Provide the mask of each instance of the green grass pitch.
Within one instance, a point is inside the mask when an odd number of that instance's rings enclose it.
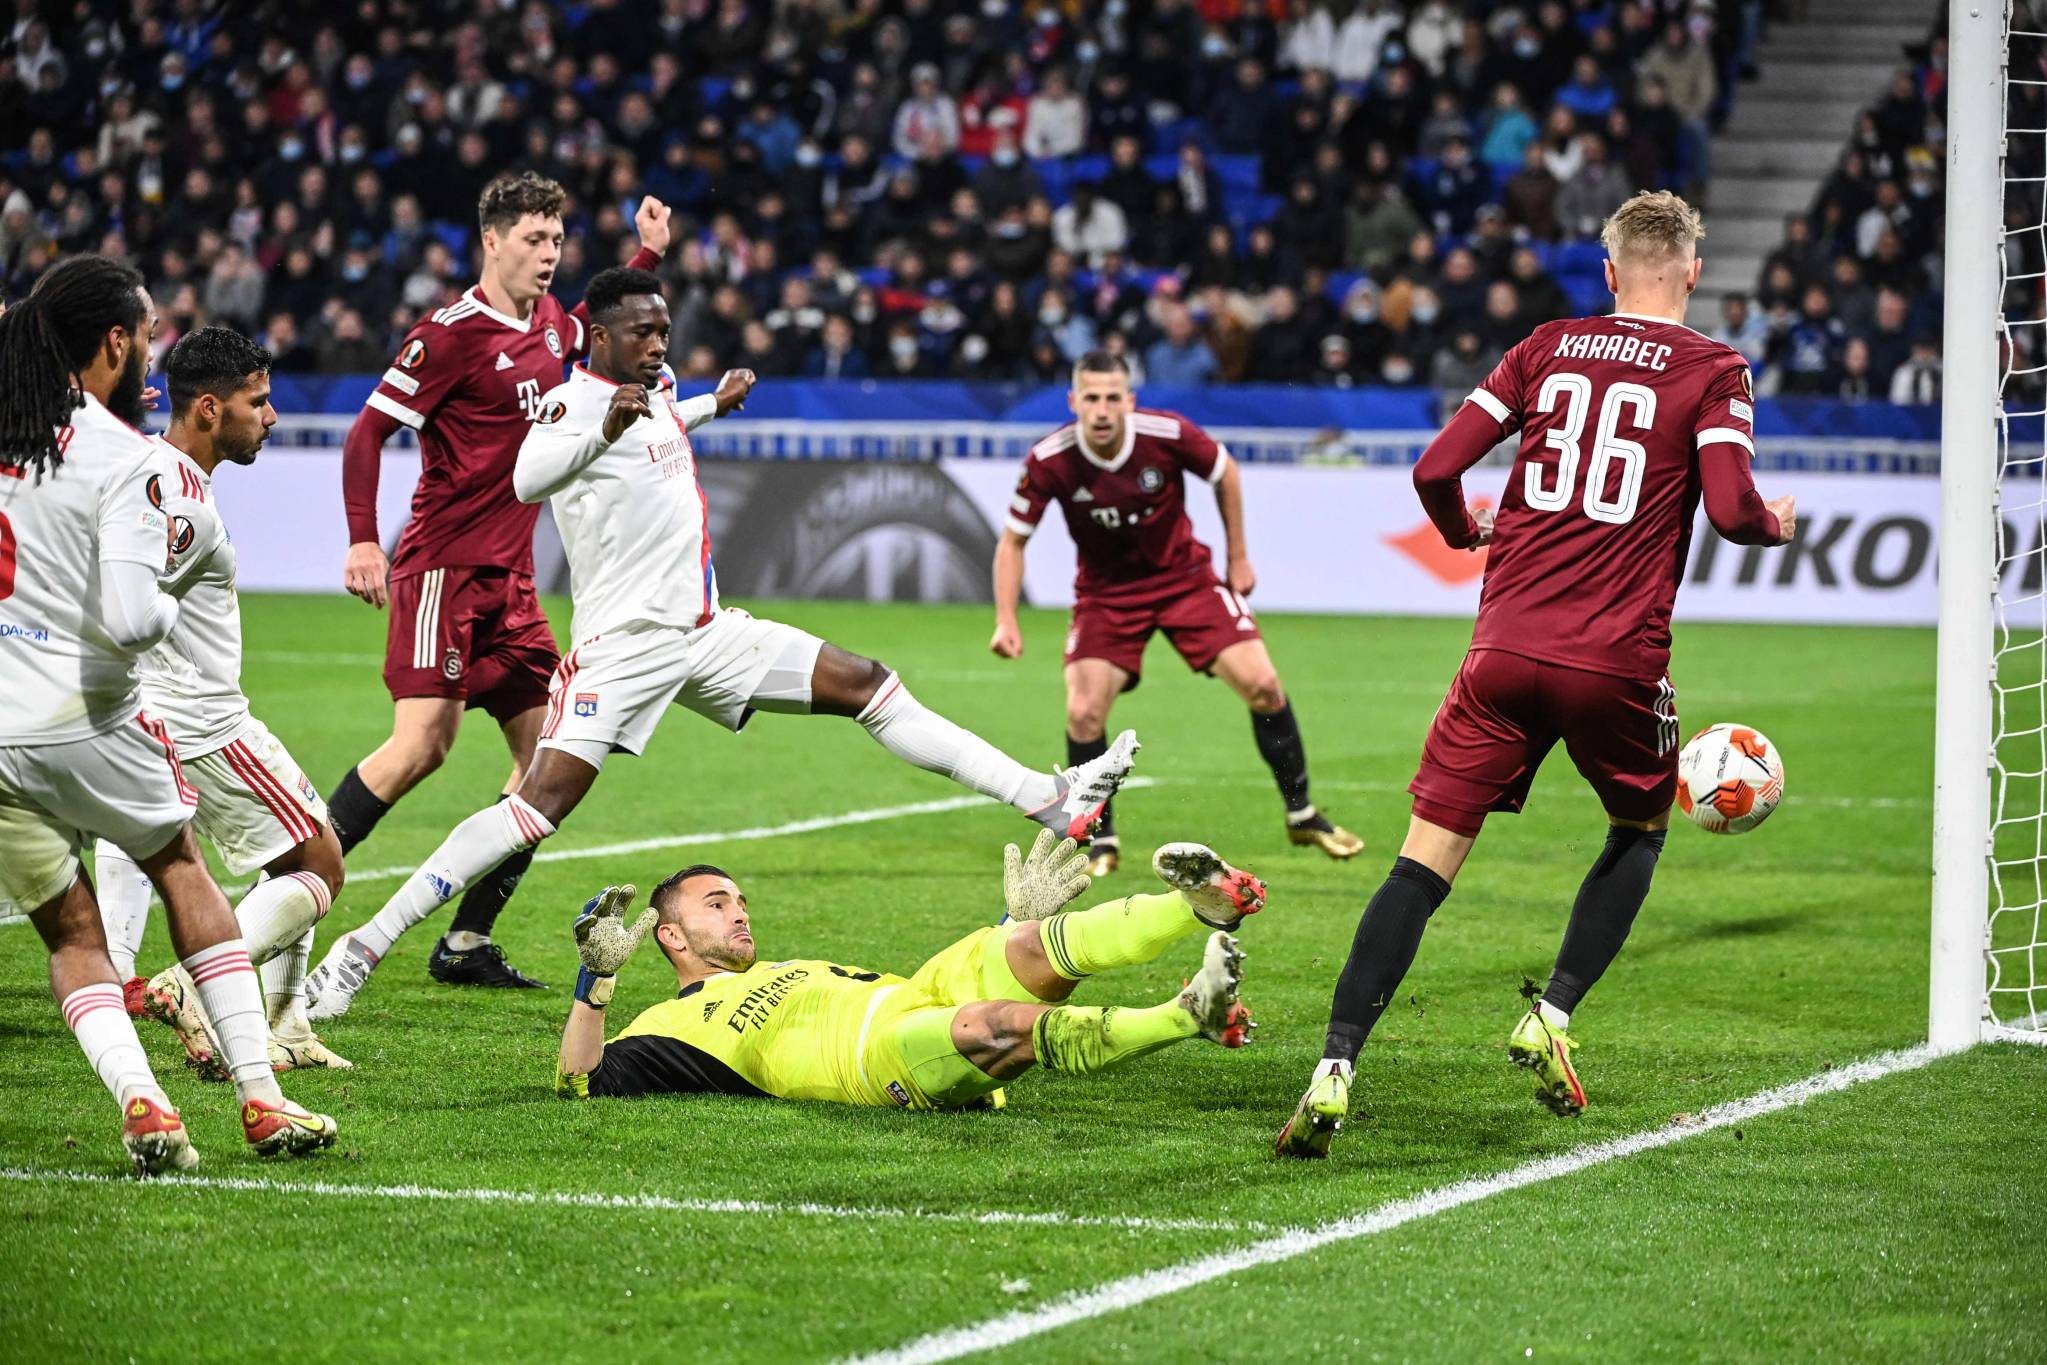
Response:
[[[1145,889],[1152,843],[1202,838],[1272,882],[1271,908],[1246,926],[1247,994],[1262,1028],[1245,1052],[1189,1044],[1102,1078],[1026,1077],[1002,1114],[916,1115],[734,1099],[564,1104],[547,1087],[575,960],[567,926],[578,903],[606,881],[652,882],[698,856],[729,865],[748,888],[762,951],[900,970],[999,913],[1000,845],[1032,831],[994,805],[899,816],[801,834],[537,864],[499,929],[514,961],[558,987],[514,996],[450,991],[428,981],[426,926],[403,942],[329,1040],[358,1070],[287,1077],[291,1094],[340,1118],[341,1148],[311,1162],[266,1166],[242,1152],[230,1092],[189,1077],[167,1032],[145,1023],[143,1038],[205,1157],[199,1174],[259,1188],[139,1186],[122,1178],[113,1113],[48,1000],[41,949],[26,927],[0,934],[5,1359],[218,1360],[283,1350],[297,1361],[852,1357],[1596,1142],[1922,1039],[1925,1020],[1933,645],[1931,632],[1695,626],[1681,631],[1673,673],[1686,733],[1721,719],[1760,726],[1788,756],[1788,804],[1755,836],[1717,840],[1679,822],[1631,943],[1575,1021],[1592,1109],[1574,1123],[1550,1118],[1503,1055],[1524,978],[1543,978],[1604,821],[1562,754],[1551,758],[1525,816],[1493,820],[1361,1063],[1358,1113],[1326,1165],[1279,1165],[1268,1148],[1318,1055],[1329,990],[1362,906],[1398,846],[1419,740],[1469,638],[1466,622],[1273,617],[1263,624],[1302,721],[1319,803],[1369,842],[1348,866],[1288,846],[1240,704],[1155,644],[1146,681],[1113,718],[1140,731],[1145,787],[1118,803],[1128,865],[1104,893]],[[2047,1333],[2047,1050],[2000,1046],[1855,1087],[1805,1105],[1056,1330],[1007,1349],[1018,1360],[2037,1360]],[[552,850],[742,829],[955,797],[947,783],[895,763],[846,721],[764,716],[738,738],[678,710],[641,760],[618,759]],[[758,608],[897,666],[920,697],[1029,762],[1061,757],[1060,616],[1029,614],[1024,661],[993,660],[984,610],[759,603]],[[386,733],[381,616],[344,599],[247,597],[248,685],[258,710],[324,789]],[[365,920],[396,883],[359,874],[411,866],[503,780],[503,745],[479,713],[448,763],[362,846],[324,936]],[[1176,987],[1198,952],[1194,940],[1152,967],[1089,983],[1079,1001],[1152,1003]],[[663,995],[665,972],[650,953],[621,979],[614,1024]],[[633,1197],[628,1205],[484,1198],[474,1191]],[[374,1195],[291,1190],[310,1182],[376,1188]],[[143,961],[160,967],[168,950],[156,923]]]

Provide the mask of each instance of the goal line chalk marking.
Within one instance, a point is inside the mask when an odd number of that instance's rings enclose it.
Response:
[[[1069,1214],[1055,1211],[961,1211],[727,1199],[680,1198],[660,1195],[395,1185],[366,1185],[166,1174],[144,1182],[127,1175],[7,1166],[0,1168],[0,1181],[33,1184],[68,1184],[171,1191],[258,1192],[271,1197],[306,1197],[491,1204],[520,1207],[579,1208],[677,1213],[770,1215],[868,1221],[922,1221],[994,1226],[1012,1225],[1118,1229],[1147,1232],[1264,1232],[1273,1225],[1250,1221]]]
[[[1499,1174],[1466,1180],[1315,1226],[1283,1230],[1263,1240],[1073,1292],[1031,1309],[1014,1311],[970,1325],[934,1332],[882,1351],[852,1359],[847,1365],[926,1365],[993,1350],[1070,1325],[1114,1313],[1224,1277],[1298,1258],[1329,1246],[1380,1234],[1497,1195],[1565,1176],[1795,1106],[1854,1085],[1922,1067],[1939,1055],[1925,1045],[1871,1057],[1702,1111],[1684,1121],[1596,1143],[1520,1165]]]
[[[973,795],[864,809],[782,823],[728,831],[701,832],[572,848],[544,848],[535,855],[534,862],[544,863],[618,856],[702,845],[763,840],[914,816],[929,815],[998,805],[988,797]],[[415,864],[348,872],[348,884],[410,876],[419,866]],[[1128,779],[1120,789],[1130,791],[1157,785],[1158,780],[1139,776]]]

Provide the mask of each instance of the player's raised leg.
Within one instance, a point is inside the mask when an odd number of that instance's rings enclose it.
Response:
[[[1289,843],[1318,848],[1333,859],[1346,860],[1363,851],[1362,839],[1334,823],[1310,800],[1308,766],[1300,728],[1288,697],[1262,638],[1233,642],[1214,659],[1213,672],[1247,703],[1258,750],[1274,777],[1285,805]]]
[[[118,978],[108,956],[92,888],[80,873],[66,890],[31,912],[30,918],[48,950],[51,990],[82,1051],[122,1110],[123,1143],[138,1174],[151,1175],[167,1170],[189,1170],[199,1161],[180,1118],[156,1080],[124,1006]]]
[[[1326,1157],[1330,1142],[1347,1117],[1354,1064],[1362,1045],[1394,996],[1416,954],[1428,921],[1450,892],[1452,882],[1476,838],[1477,822],[1467,825],[1468,832],[1447,828],[1417,814],[1411,818],[1409,832],[1388,876],[1367,905],[1334,992],[1323,1057],[1304,1096],[1277,1138],[1276,1153],[1284,1157]]]
[[[1114,699],[1132,685],[1133,674],[1106,658],[1081,657],[1068,660],[1064,669],[1066,688],[1066,749],[1068,766],[1077,769],[1100,759],[1108,751],[1107,724]],[[1120,839],[1115,826],[1113,801],[1103,805],[1089,848],[1088,874],[1097,877],[1113,874],[1120,867]],[[1081,634],[1077,609],[1075,635]]]
[[[1136,894],[1075,911],[1063,907],[1087,888],[1085,865],[1070,839],[1055,844],[1048,830],[1040,834],[1028,857],[1018,857],[1014,844],[1007,849],[1003,900],[1015,924],[1006,931],[1003,955],[985,953],[971,983],[948,971],[942,954],[919,972],[938,968],[931,993],[959,1000],[993,998],[1058,1002],[1068,998],[1077,982],[1099,973],[1151,962],[1177,941],[1200,929],[1234,931],[1246,916],[1264,909],[1266,884],[1249,872],[1234,868],[1208,847],[1197,843],[1166,844],[1154,854],[1154,871],[1172,890],[1164,894]]]
[[[884,665],[826,643],[817,650],[809,681],[809,708],[818,713],[852,717],[889,752],[919,768],[944,775],[970,789],[1009,805],[1058,834],[1083,838],[1130,771],[1138,745],[1134,732],[1126,731],[1097,758],[1056,773],[1037,773],[919,702],[895,672]]]
[[[337,1017],[346,1012],[378,963],[404,933],[516,853],[530,850],[551,835],[594,785],[603,761],[605,745],[597,740],[550,741],[538,753],[517,794],[471,815],[454,829],[368,923],[338,938],[307,981],[308,1017],[315,1021]],[[569,745],[589,750],[579,756]]]
[[[1248,1044],[1254,1025],[1238,997],[1243,956],[1231,935],[1217,930],[1210,935],[1201,967],[1174,997],[1154,1007],[1101,1007],[1008,1000],[981,1000],[949,1008],[921,1009],[903,1017],[873,1045],[867,1068],[872,1075],[906,1075],[922,1105],[947,1109],[971,1105],[1036,1066],[1077,1075],[1096,1073],[1191,1039],[1203,1038],[1233,1049]]]

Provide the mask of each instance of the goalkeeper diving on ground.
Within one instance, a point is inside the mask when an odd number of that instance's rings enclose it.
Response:
[[[1126,897],[1074,912],[1064,908],[1089,887],[1085,855],[1047,829],[1025,858],[1014,844],[1005,849],[1004,901],[1010,920],[971,933],[929,959],[908,978],[811,959],[759,960],[744,894],[729,873],[704,863],[684,868],[656,887],[649,908],[628,924],[632,886],[610,887],[586,903],[574,927],[582,968],[559,1056],[556,1093],[575,1098],[673,1093],[720,1093],[923,1110],[977,1106],[1032,1068],[1089,1074],[1198,1036],[1234,1049],[1248,1043],[1253,1024],[1238,995],[1243,956],[1231,931],[1265,904],[1266,884],[1197,843],[1171,843],[1156,851],[1152,865],[1170,892]],[[1193,932],[1208,932],[1200,968],[1174,997],[1153,1007],[1083,1007],[1064,1003],[1083,979],[1100,972],[1147,963]],[[605,1012],[619,971],[650,933],[676,975],[678,995],[645,1011],[607,1044]]]

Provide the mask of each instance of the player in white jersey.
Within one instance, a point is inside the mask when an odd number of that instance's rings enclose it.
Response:
[[[128,852],[164,896],[172,943],[215,1025],[237,1090],[244,1137],[259,1153],[310,1151],[333,1142],[337,1125],[284,1099],[270,1068],[260,987],[228,904],[200,858],[188,823],[195,801],[166,728],[141,710],[134,655],[164,639],[177,623],[179,604],[158,590],[174,527],[150,495],[159,455],[141,432],[145,360],[156,314],[138,273],[103,257],[81,255],[51,268],[27,299],[0,317],[0,698],[0,896],[24,905],[49,951],[51,986],[68,1025],[123,1112],[123,1143],[139,1173],[190,1168],[197,1161],[183,1124],[150,1070],[125,1009],[93,893],[77,856],[87,834],[106,835]]]
[[[268,873],[234,909],[252,962],[263,979],[272,1069],[350,1064],[327,1050],[305,1021],[303,983],[315,929],[343,882],[343,854],[317,790],[252,710],[241,688],[242,641],[234,547],[211,491],[219,465],[253,463],[277,417],[270,403],[269,353],[228,327],[209,326],[185,334],[165,357],[172,416],[166,436],[154,439],[160,455],[154,499],[171,523],[170,567],[162,586],[182,604],[172,633],[140,657],[137,670],[145,706],[171,733],[188,783],[200,799],[193,821],[235,876]],[[103,837],[97,847],[98,897],[111,960],[122,976],[129,1014],[147,1013],[177,1029],[191,1063],[210,1079],[227,1078],[218,1048],[187,974],[174,964],[147,981],[133,974],[149,908],[150,884],[125,852]]]
[[[535,759],[515,795],[465,820],[366,926],[337,939],[307,983],[314,1020],[340,1015],[399,935],[507,858],[547,838],[589,792],[610,752],[640,753],[672,702],[736,731],[757,711],[853,717],[892,754],[1004,802],[1060,833],[1082,837],[1129,771],[1138,742],[1126,730],[1103,756],[1061,773],[1036,773],[919,703],[892,670],[788,626],[719,604],[704,502],[688,431],[742,405],[755,381],[751,371],[728,371],[715,393],[677,402],[662,380],[671,322],[658,278],[646,272],[618,267],[598,274],[589,285],[590,360],[545,397],[515,464],[514,486],[522,501],[549,500],[569,558],[576,644],[557,669]]]

